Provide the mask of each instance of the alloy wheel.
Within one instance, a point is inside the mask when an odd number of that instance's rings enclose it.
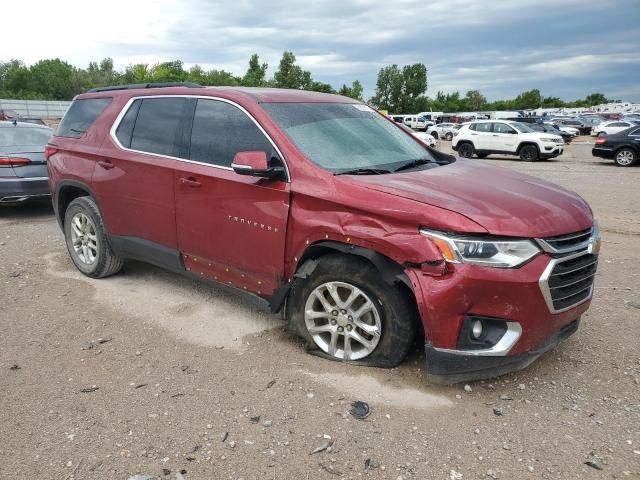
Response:
[[[96,228],[93,222],[89,216],[80,212],[73,216],[71,222],[71,238],[74,251],[79,260],[86,265],[90,265],[94,263],[98,255],[98,248]]]
[[[380,339],[382,331],[382,325],[379,311],[370,297],[360,289],[355,286],[345,282],[328,282],[320,285],[313,290],[306,301],[304,315],[306,328],[317,346],[324,352],[333,357],[344,360],[358,360],[366,357],[374,351]]]
[[[634,161],[634,153],[629,150],[620,150],[616,155],[616,163],[617,163],[622,166],[627,166],[631,165]]]

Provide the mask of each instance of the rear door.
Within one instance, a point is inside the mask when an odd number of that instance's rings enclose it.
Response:
[[[234,104],[222,100],[200,98],[197,102],[190,138],[189,160],[176,162],[174,185],[176,196],[176,212],[179,248],[183,255],[186,267],[195,274],[232,285],[265,296],[272,294],[282,280],[286,229],[289,207],[289,182],[238,175],[230,167],[236,153],[240,151],[265,151],[272,162],[281,162],[278,151],[262,130],[246,112]]]
[[[476,123],[472,124],[469,128],[471,131],[471,138],[473,143],[476,150],[492,150],[491,133],[491,122],[483,122],[481,123]]]
[[[107,229],[111,235],[126,237],[135,242],[140,240],[177,250],[177,244],[175,220],[174,171],[177,157],[185,154],[186,144],[185,133],[190,121],[189,114],[193,100],[183,97],[158,96],[132,99],[124,109],[124,114],[114,127],[111,138],[101,150],[101,160],[97,162],[93,178],[94,187]],[[146,247],[153,247],[147,242]]]

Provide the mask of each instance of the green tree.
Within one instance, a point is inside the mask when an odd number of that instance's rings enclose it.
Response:
[[[585,98],[585,103],[589,106],[594,106],[602,104],[610,103],[610,99],[609,101],[604,94],[600,93],[592,93]]]
[[[427,86],[427,68],[422,64],[416,64],[404,66],[401,70],[396,63],[383,68],[379,71],[376,86],[375,96],[370,101],[379,108],[387,110],[394,113],[411,113],[416,107],[416,100],[425,93]]]
[[[291,52],[285,51],[283,54],[273,80],[274,86],[281,88],[300,89],[311,86],[311,77],[309,72],[303,70],[300,66],[296,65],[296,56]]]
[[[159,63],[152,67],[149,73],[151,82],[180,82],[185,81],[187,74],[183,67],[183,62],[179,60]]]
[[[427,70],[425,65],[417,62],[416,64],[404,66],[402,70],[402,77],[403,83],[400,97],[398,101],[400,109],[403,113],[408,113],[415,112],[415,102],[417,98],[425,93],[427,88]]]
[[[30,67],[30,80],[28,88],[49,98],[56,100],[64,100],[73,97],[76,92],[75,83],[75,72],[71,65],[57,58],[55,59],[42,60]]]
[[[538,89],[533,89],[528,91],[523,92],[516,97],[514,101],[514,105],[515,109],[532,109],[539,108],[542,104],[542,95]]]
[[[362,94],[363,92],[363,88],[361,84],[358,80],[352,81],[351,87],[349,87],[344,83],[338,92],[339,95],[346,96],[363,102]]]
[[[477,90],[471,90],[466,93],[464,100],[466,106],[466,110],[473,111],[479,111],[484,109],[487,103],[486,97],[485,97]]]
[[[267,85],[266,73],[268,68],[268,63],[259,63],[259,57],[257,54],[253,54],[249,61],[249,66],[247,71],[242,79],[241,85],[251,87],[262,87]]]
[[[128,84],[133,83],[148,83],[150,80],[150,71],[148,65],[143,63],[136,64],[129,64],[125,69],[125,71],[121,78],[122,78],[122,83]]]

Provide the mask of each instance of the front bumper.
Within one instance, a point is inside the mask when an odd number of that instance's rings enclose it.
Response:
[[[31,199],[46,198],[50,197],[49,181],[47,177],[33,177],[29,178],[15,177],[7,177],[5,178],[0,178],[0,204],[12,204],[21,203]]]
[[[545,297],[546,290],[542,281],[553,259],[549,254],[543,252],[521,267],[510,269],[493,268],[464,264],[447,264],[446,273],[434,269],[430,271],[425,267],[405,270],[412,283],[420,317],[424,326],[428,368],[428,374],[450,378],[446,382],[451,383],[465,379],[489,377],[526,367],[540,355],[558,332],[563,332],[590,307],[592,288],[588,296],[568,308],[552,311]],[[471,317],[494,319],[518,326],[519,336],[505,348],[489,352],[470,352],[460,344],[465,323]],[[447,367],[451,369],[450,376],[446,377]]]
[[[544,143],[540,152],[540,157],[544,159],[547,158],[552,158],[558,156],[562,154],[564,149],[564,144],[550,143]]]
[[[440,384],[452,384],[494,377],[526,368],[544,353],[553,348],[577,331],[580,319],[578,318],[552,334],[538,346],[524,353],[508,356],[475,356],[471,354],[448,351],[443,351],[428,344],[425,346],[427,369],[426,377],[429,382]]]

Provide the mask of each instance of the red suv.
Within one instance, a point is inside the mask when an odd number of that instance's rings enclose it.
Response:
[[[402,362],[417,334],[424,337],[428,378],[449,383],[487,377],[522,368],[575,331],[591,300],[600,242],[598,229],[589,206],[577,195],[551,183],[506,170],[452,157],[431,149],[368,106],[346,97],[294,90],[141,85],[93,90],[76,98],[46,150],[53,201],[72,261],[82,273],[98,279],[118,272],[126,259],[141,260],[178,272],[231,286],[266,301],[273,312],[282,312],[292,331],[303,338],[311,351],[330,359],[390,368]]]

